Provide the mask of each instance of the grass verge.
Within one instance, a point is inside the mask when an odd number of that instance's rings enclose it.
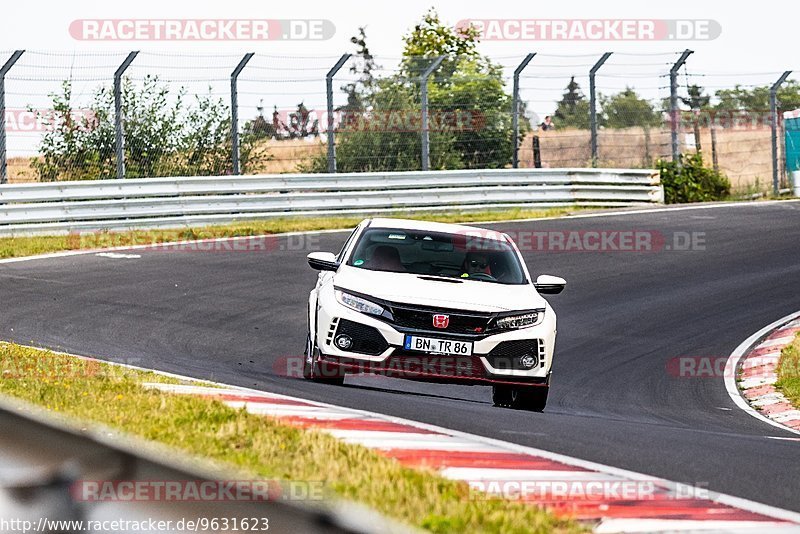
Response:
[[[359,216],[344,217],[291,217],[204,227],[155,230],[136,230],[121,232],[111,232],[105,231],[81,234],[8,237],[0,238],[0,258],[11,258],[66,251],[154,244],[178,241],[190,241],[203,239],[261,235],[287,232],[353,228],[365,217]],[[399,213],[394,215],[406,218],[452,223],[457,222],[493,221],[561,216],[580,211],[580,208],[565,207],[541,210],[515,209],[467,212],[415,213]]]
[[[800,332],[793,341],[793,342],[782,350],[778,368],[778,380],[775,384],[781,391],[792,403],[796,407],[800,408]]]
[[[369,506],[392,518],[436,533],[477,532],[501,533],[546,532],[580,532],[584,529],[572,520],[561,519],[533,506],[495,498],[475,499],[466,484],[445,479],[432,472],[409,469],[362,446],[346,444],[324,433],[298,429],[267,418],[231,408],[218,401],[194,396],[170,394],[143,387],[144,382],[180,382],[151,372],[139,371],[7,343],[0,343],[0,393],[13,396],[80,420],[100,423],[146,439],[156,441],[192,454],[248,471],[257,476],[272,479],[305,481],[322,480],[331,493]]]

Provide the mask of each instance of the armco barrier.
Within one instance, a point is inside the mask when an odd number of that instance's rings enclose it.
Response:
[[[396,532],[409,531],[377,514],[347,502],[297,502],[277,497],[269,500],[213,498],[141,498],[135,497],[96,499],[81,497],[81,487],[99,481],[117,484],[140,481],[157,488],[158,483],[195,487],[224,487],[226,481],[241,481],[245,476],[240,472],[225,472],[215,465],[180,455],[173,450],[85,423],[72,423],[18,400],[0,396],[0,428],[14,430],[0,433],[0,532],[134,532],[179,532],[266,531],[288,533],[296,532],[349,534],[382,531]],[[196,528],[178,526],[193,521]],[[154,525],[148,528],[134,525]]]
[[[331,174],[304,174],[161,178],[0,185],[0,235],[169,227],[220,223],[284,216],[360,214],[413,211],[469,210],[513,207],[606,206],[663,202],[663,191],[657,171],[625,169],[498,169],[488,170]]]

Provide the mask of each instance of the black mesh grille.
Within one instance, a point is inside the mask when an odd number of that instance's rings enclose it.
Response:
[[[401,305],[391,304],[390,309],[394,317],[394,324],[401,327],[445,333],[466,334],[484,334],[492,316],[489,314],[484,315],[478,314],[467,314],[446,310],[405,307]],[[448,315],[449,321],[447,328],[434,328],[433,316],[437,314]]]
[[[339,323],[334,339],[341,334],[346,334],[352,338],[352,345],[347,351],[372,355],[382,354],[388,347],[388,343],[378,330],[373,327],[344,319],[341,319]]]
[[[434,375],[448,377],[469,379],[470,378],[485,378],[485,369],[478,356],[449,356],[445,355],[439,356],[403,350],[397,350],[384,362],[387,368],[400,374],[406,373],[424,375]]]
[[[536,358],[536,366],[540,361],[539,345],[540,340],[536,339],[526,340],[504,341],[500,343],[486,356],[487,360],[492,367],[496,369],[511,370],[530,370],[530,367],[525,367],[521,365],[520,358],[525,355],[530,355]]]

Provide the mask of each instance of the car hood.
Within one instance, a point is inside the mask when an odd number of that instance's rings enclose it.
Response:
[[[546,302],[535,290],[532,285],[507,285],[487,282],[464,280],[459,283],[425,279],[416,274],[373,271],[343,265],[334,277],[334,285],[340,288],[398,303],[486,312],[496,312],[542,308],[546,307]]]

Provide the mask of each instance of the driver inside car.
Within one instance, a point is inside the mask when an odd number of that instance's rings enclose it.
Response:
[[[478,274],[486,274],[491,276],[491,271],[487,255],[481,252],[471,252],[466,255],[463,265],[464,274],[461,275],[464,279],[471,275]]]

